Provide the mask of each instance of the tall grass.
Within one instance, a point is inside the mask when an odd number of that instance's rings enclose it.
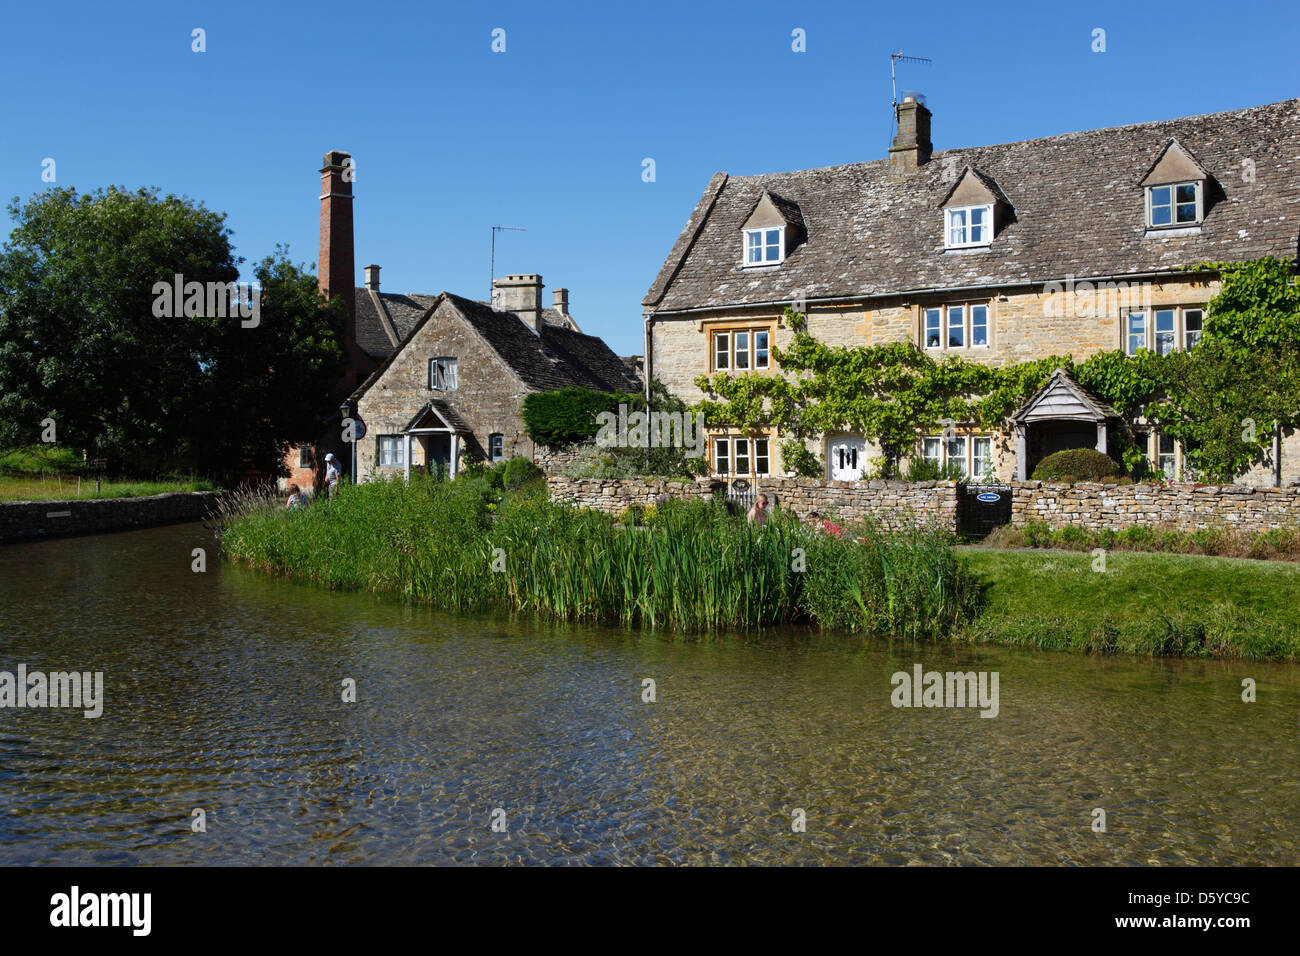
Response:
[[[337,589],[382,591],[450,610],[510,609],[556,619],[613,623],[685,631],[759,627],[804,622],[883,635],[929,638],[941,636],[973,609],[976,586],[954,555],[948,536],[934,529],[889,534],[871,526],[858,532],[866,541],[812,534],[788,515],[777,513],[762,529],[751,526],[716,503],[671,501],[657,509],[646,527],[618,523],[608,515],[550,502],[536,488],[519,490],[498,502],[489,483],[463,479],[435,482],[413,476],[411,481],[379,481],[342,489],[337,499],[286,513],[278,499],[233,499],[221,521],[224,552],[233,559]]]

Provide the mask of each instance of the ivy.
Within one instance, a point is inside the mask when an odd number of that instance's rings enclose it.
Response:
[[[1300,292],[1295,283],[1295,260],[1269,258],[1241,264],[1203,263],[1188,268],[1219,273],[1222,289],[1207,306],[1202,341],[1194,350],[1162,356],[1141,349],[1132,357],[1119,350],[1098,353],[1078,364],[1068,355],[993,367],[952,355],[937,361],[908,341],[864,346],[829,346],[809,334],[805,316],[787,307],[784,318],[795,334],[788,348],[771,350],[780,373],[767,376],[720,373],[695,380],[706,396],[701,406],[710,425],[732,424],[749,429],[773,423],[797,439],[834,431],[854,431],[880,444],[892,461],[910,453],[918,434],[937,431],[950,422],[988,429],[1005,428],[1010,417],[1060,368],[1116,411],[1127,427],[1114,438],[1130,471],[1141,465],[1142,452],[1131,429],[1143,419],[1183,442],[1190,462],[1203,476],[1226,481],[1263,455],[1274,421],[1287,428],[1300,427]]]

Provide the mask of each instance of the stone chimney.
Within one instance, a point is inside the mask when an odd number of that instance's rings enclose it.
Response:
[[[929,160],[932,150],[930,132],[932,115],[925,105],[922,95],[912,92],[905,92],[902,101],[896,105],[897,133],[889,152],[889,172],[892,177],[910,176]]]
[[[380,288],[380,282],[379,275],[381,267],[379,265],[371,264],[364,267],[365,277],[365,289],[375,292],[379,292]]]
[[[535,333],[540,334],[542,315],[542,306],[541,293],[543,288],[542,277],[538,274],[511,274],[493,280],[492,307],[497,310],[516,313]]]
[[[567,317],[569,313],[568,303],[569,297],[569,290],[565,288],[556,288],[553,292],[553,306],[554,310]]]
[[[320,216],[320,250],[318,264],[318,288],[329,298],[339,298],[345,302],[347,313],[347,324],[344,343],[351,377],[356,377],[366,360],[356,343],[352,171],[350,153],[332,150],[324,154],[321,173]]]

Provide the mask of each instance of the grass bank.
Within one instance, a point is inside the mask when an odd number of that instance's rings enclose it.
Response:
[[[1111,551],[1133,551],[1291,561],[1300,561],[1300,527],[1294,526],[1253,532],[1221,525],[1191,530],[1172,528],[1133,526],[1120,530],[1099,530],[1072,524],[1053,530],[1045,521],[1031,521],[1021,528],[1013,528],[1009,525],[998,528],[983,541],[983,546],[998,548],[1044,548],[1086,551],[1101,548]]]
[[[280,499],[230,498],[223,521],[223,552],[233,560],[335,589],[380,591],[448,610],[510,609],[562,620],[618,623],[687,632],[805,623],[902,639],[951,640],[1100,653],[1300,660],[1300,569],[1298,565],[1158,554],[1108,553],[1105,573],[1093,571],[1093,555],[982,549],[956,552],[950,535],[933,529],[889,534],[869,525],[850,528],[843,538],[812,534],[780,512],[767,527],[757,530],[716,502],[672,502],[643,512],[639,525],[548,501],[538,486],[509,493],[480,478],[438,482],[413,476],[409,485],[397,480],[342,488],[338,499],[286,513]]]
[[[986,586],[981,613],[958,628],[957,639],[1047,649],[1145,655],[1300,660],[1300,567],[1293,564],[1192,556],[1126,552],[1106,554],[1104,572],[1095,570],[1093,554],[1043,553],[974,549],[962,552],[971,570]]]
[[[97,488],[95,478],[82,477],[79,483],[76,476],[56,475],[36,477],[0,475],[0,501],[80,500],[106,498],[140,497],[164,493],[215,490],[213,482],[200,479],[181,479],[157,481],[102,480]]]
[[[106,478],[91,470],[74,449],[52,444],[39,444],[0,450],[0,501],[76,500],[106,498],[139,497],[165,493],[216,490],[214,482],[190,476],[170,476],[159,479]]]
[[[867,543],[811,534],[789,515],[778,515],[761,530],[730,514],[719,502],[672,502],[655,509],[641,527],[618,522],[607,515],[547,501],[540,486],[501,495],[484,480],[434,481],[413,476],[411,482],[379,481],[342,489],[337,499],[286,513],[277,501],[231,500],[223,525],[223,552],[233,559],[336,589],[381,591],[449,610],[511,609],[558,619],[626,624],[686,631],[756,627],[805,622],[875,634],[919,638],[941,638],[972,612],[977,589],[943,532],[920,530],[895,535],[863,528]]]

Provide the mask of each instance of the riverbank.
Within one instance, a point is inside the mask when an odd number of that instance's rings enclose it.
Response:
[[[717,502],[668,502],[647,510],[641,526],[626,526],[608,515],[549,502],[537,492],[523,491],[497,499],[479,481],[461,478],[453,482],[378,482],[344,489],[338,500],[287,514],[275,503],[233,509],[224,523],[223,551],[234,560],[337,590],[371,590],[450,610],[506,608],[554,619],[625,624],[687,632],[806,623],[895,638],[995,644],[1091,653],[1300,661],[1300,566],[1159,554],[1107,554],[1104,571],[1094,570],[1094,555],[955,549],[953,536],[932,528],[886,532],[871,524],[848,529],[844,537],[810,533],[784,513],[760,533]]]
[[[1208,657],[1300,661],[1300,568],[1295,563],[1135,552],[1109,552],[1103,555],[968,548],[961,551],[962,558],[986,587],[979,616],[965,623],[955,637],[962,641],[1057,650],[1161,656]]]
[[[200,520],[216,510],[222,496],[219,492],[197,491],[159,494],[137,497],[0,502],[0,544],[49,537],[89,534],[177,522]]]

